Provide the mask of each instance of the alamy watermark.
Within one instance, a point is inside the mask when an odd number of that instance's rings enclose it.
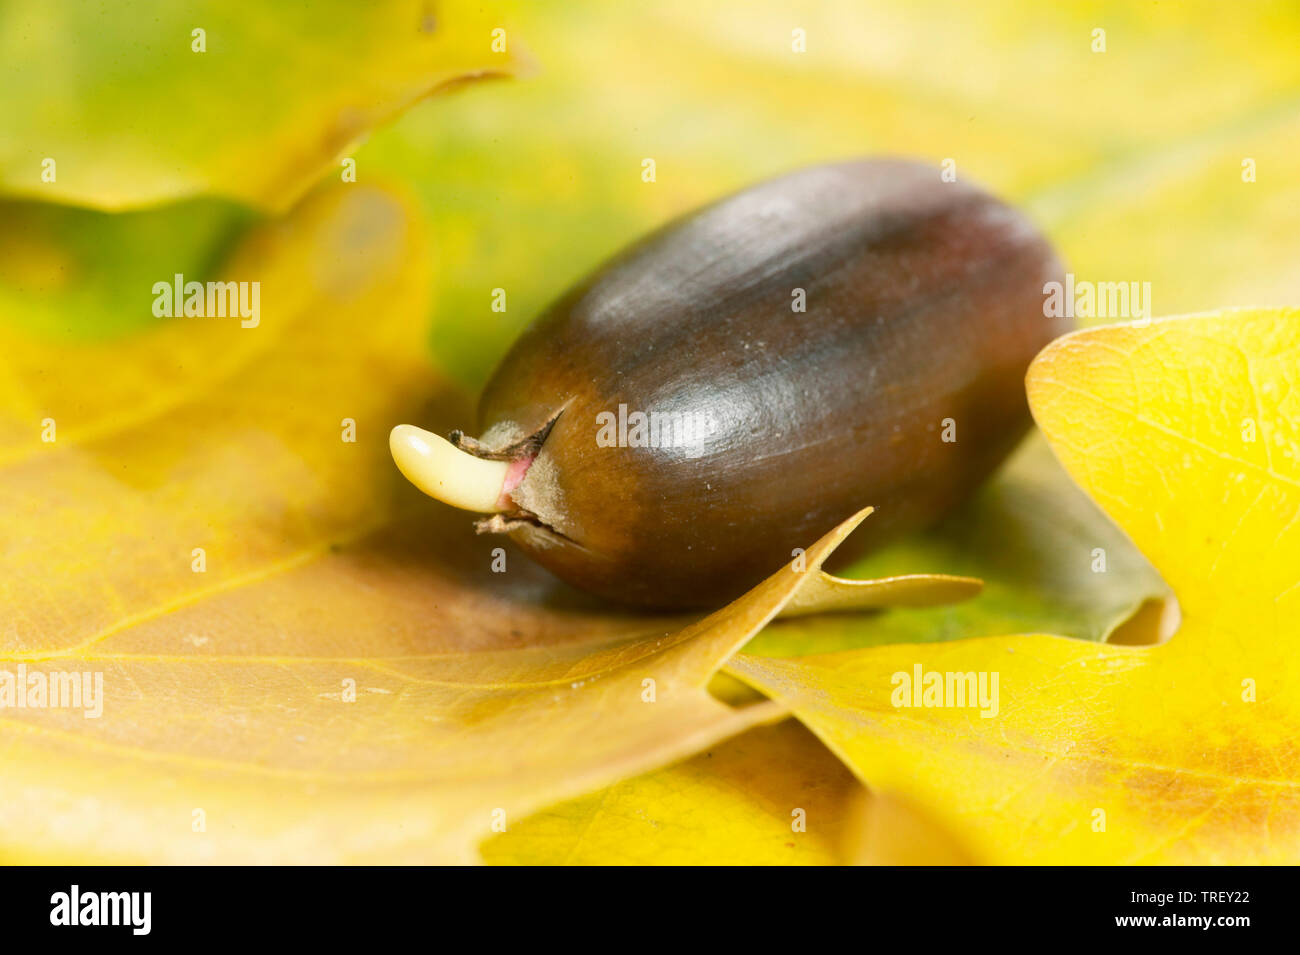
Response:
[[[18,664],[16,672],[0,668],[0,709],[82,709],[85,719],[97,719],[103,714],[103,673],[99,671],[53,671],[48,673],[38,670],[28,671],[27,664]]]
[[[999,671],[970,671],[966,672],[924,671],[920,663],[914,665],[912,672],[902,671],[895,672],[890,679],[894,689],[890,700],[895,708],[979,708],[981,717],[992,718],[999,713]]]
[[[49,919],[52,926],[118,926],[129,927],[134,935],[149,935],[151,930],[151,892],[147,891],[82,891],[79,885],[73,884],[67,892],[57,892],[50,896],[51,909]]]
[[[1049,281],[1042,287],[1045,297],[1043,313],[1045,317],[1117,319],[1134,319],[1140,324],[1149,323],[1152,317],[1151,282],[1106,282],[1078,281],[1073,273],[1067,273],[1065,282]]]
[[[240,317],[242,328],[255,328],[260,322],[260,281],[185,282],[183,274],[176,273],[171,282],[160,281],[151,286],[154,295],[153,312],[154,317]]]
[[[706,438],[719,430],[716,422],[709,414],[701,412],[687,412],[629,411],[627,404],[619,404],[617,412],[603,411],[596,415],[595,421],[597,428],[596,441],[597,447],[672,448],[700,446]]]

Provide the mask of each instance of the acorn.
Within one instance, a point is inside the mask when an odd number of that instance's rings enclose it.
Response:
[[[1004,459],[1030,425],[1023,380],[1030,359],[1068,326],[1044,312],[1044,284],[1063,280],[1063,267],[1045,239],[1024,215],[976,187],[943,179],[938,169],[919,162],[872,159],[816,166],[761,183],[669,224],[610,260],[541,315],[510,349],[481,394],[478,438],[453,431],[449,440],[405,424],[393,430],[389,444],[398,467],[419,489],[449,504],[488,515],[478,522],[480,532],[507,534],[533,558],[569,583],[619,601],[660,608],[719,607],[799,555],[799,550],[866,505],[877,509],[856,533],[857,553],[933,522],[953,509]]]

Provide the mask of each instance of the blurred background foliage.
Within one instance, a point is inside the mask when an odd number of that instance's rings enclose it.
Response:
[[[977,180],[1029,208],[1081,278],[1152,281],[1157,315],[1295,298],[1300,288],[1294,210],[1300,206],[1300,68],[1294,4],[1160,4],[909,3],[805,2],[516,5],[509,18],[539,64],[539,73],[504,90],[486,84],[408,114],[359,152],[364,162],[414,182],[438,231],[439,256],[432,344],[448,373],[470,385],[479,385],[512,335],[556,294],[614,250],[658,223],[746,184],[799,165],[862,154],[903,154],[956,161],[959,176]],[[488,289],[508,287],[511,307],[504,316],[488,311]],[[1241,159],[1255,158],[1262,182],[1242,183]],[[808,53],[791,52],[791,30],[806,30]],[[640,182],[641,160],[655,158],[657,182]],[[1091,52],[1096,28],[1105,29],[1106,53]]]
[[[789,2],[613,4],[599,2],[464,4],[135,3],[96,6],[12,2],[0,10],[0,67],[8,93],[0,104],[0,186],[11,195],[110,208],[158,207],[117,217],[10,202],[0,212],[5,230],[0,266],[6,316],[90,334],[137,327],[152,318],[138,276],[213,272],[250,216],[230,202],[158,203],[207,192],[265,211],[281,209],[318,178],[335,179],[342,155],[356,156],[359,179],[398,179],[419,194],[435,239],[430,348],[449,377],[477,388],[519,328],[560,291],[621,245],[667,219],[746,184],[801,164],[875,152],[955,160],[959,177],[977,179],[1031,210],[1081,278],[1151,280],[1158,314],[1294,298],[1300,279],[1292,214],[1300,204],[1300,17],[1293,3],[1087,3]],[[465,70],[512,70],[525,51],[533,72],[516,81],[476,83],[402,110],[416,95]],[[346,126],[357,137],[399,113],[359,148],[324,141]],[[205,24],[211,45],[202,57],[189,50],[191,24]],[[40,183],[40,158],[60,158],[58,184]],[[508,53],[490,52],[489,30],[507,29]],[[1259,183],[1241,182],[1242,158],[1257,160]],[[507,289],[508,312],[490,311],[490,291]],[[642,183],[641,162],[656,160],[657,182]],[[806,54],[791,51],[795,28],[806,31]],[[58,273],[67,298],[45,296]],[[1092,52],[1097,28],[1105,31],[1105,53]],[[57,301],[69,308],[62,324],[51,313]]]

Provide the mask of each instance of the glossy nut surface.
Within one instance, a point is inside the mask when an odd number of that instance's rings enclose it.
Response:
[[[545,435],[513,498],[518,512],[488,520],[486,529],[506,531],[535,559],[577,586],[626,602],[658,607],[719,606],[769,574],[793,554],[866,504],[878,509],[856,535],[868,547],[933,521],[958,504],[1005,456],[1030,425],[1022,380],[1030,359],[1068,324],[1044,315],[1044,283],[1063,278],[1063,268],[1044,238],[1023,215],[974,186],[942,181],[938,168],[909,161],[868,160],[813,167],[760,184],[668,225],[609,262],[535,320],[507,354],[481,396],[479,452],[501,451]],[[685,444],[659,434],[655,446],[637,446],[636,413],[699,427]]]

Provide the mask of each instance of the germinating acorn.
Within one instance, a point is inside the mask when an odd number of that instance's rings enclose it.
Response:
[[[932,522],[956,505],[1005,457],[1030,424],[1022,379],[1032,357],[1067,325],[1044,315],[1044,284],[1063,279],[1063,268],[1045,239],[1022,214],[971,185],[943,181],[937,168],[910,161],[865,160],[812,167],[757,185],[664,227],[607,263],[535,320],[507,354],[481,395],[478,439],[453,432],[450,441],[405,424],[392,431],[391,448],[399,468],[420,489],[451,504],[488,514],[478,529],[508,534],[532,557],[570,583],[618,600],[656,607],[718,606],[748,589],[865,504],[877,509],[856,534],[866,547]]]

